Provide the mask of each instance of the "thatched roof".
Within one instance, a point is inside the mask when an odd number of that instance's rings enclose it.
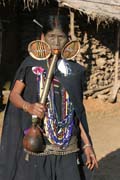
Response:
[[[49,1],[53,2],[54,1],[58,1],[56,0],[0,0],[0,6],[6,7],[4,6],[8,5],[12,6],[11,5],[15,7],[21,5],[21,3],[24,7],[24,9],[28,8],[30,10],[35,8],[39,6],[40,5],[44,5],[44,6],[50,3]]]
[[[120,0],[57,0],[61,5],[71,7],[71,8],[79,10],[79,11],[84,13],[92,17],[93,18],[101,18],[103,20],[107,20],[105,19],[112,20],[116,20],[120,21]]]
[[[55,2],[60,4],[58,5],[70,7],[72,8],[80,11],[80,13],[82,12],[88,15],[88,17],[96,18],[102,20],[116,20],[120,21],[120,0],[0,0],[0,7],[1,5],[5,6],[7,4],[14,4],[18,6],[22,3],[23,5],[24,3],[24,8],[28,8],[30,10],[35,8],[39,6],[40,5],[45,5],[55,3]]]

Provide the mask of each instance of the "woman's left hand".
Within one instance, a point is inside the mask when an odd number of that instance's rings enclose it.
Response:
[[[85,148],[84,151],[84,152],[86,156],[86,166],[89,168],[87,169],[93,170],[94,167],[98,168],[98,164],[95,153],[92,147],[93,146],[89,146]]]

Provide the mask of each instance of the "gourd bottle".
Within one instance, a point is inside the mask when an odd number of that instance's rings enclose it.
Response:
[[[25,134],[24,138],[23,139],[23,145],[25,149],[31,152],[37,153],[42,152],[44,148],[43,137],[42,133],[38,124],[38,119],[36,115],[32,115],[32,125],[27,131]]]

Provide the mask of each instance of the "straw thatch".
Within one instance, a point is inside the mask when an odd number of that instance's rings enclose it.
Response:
[[[102,20],[116,20],[120,21],[120,0],[58,0],[59,3],[63,6],[65,6],[70,7],[86,14],[93,18],[100,18]]]
[[[38,7],[39,4],[45,5],[49,3],[49,0],[20,0],[22,1],[16,0],[18,1],[12,0],[0,0],[0,5],[5,6],[6,4],[10,4],[8,5],[12,4],[17,5],[15,4],[20,5],[20,3],[23,3],[24,4],[24,8],[28,8],[29,10],[32,9],[36,7]]]
[[[9,3],[14,4],[14,3],[20,5],[18,4],[23,3],[25,8],[31,9],[37,7],[39,6],[37,5],[44,4],[42,5],[51,4],[51,2],[58,2],[60,6],[65,6],[70,7],[74,9],[79,10],[79,11],[88,15],[88,17],[92,17],[93,19],[97,18],[105,21],[106,20],[116,20],[120,21],[120,0],[20,0],[22,1],[18,0],[0,0],[0,5],[2,5],[4,6]]]

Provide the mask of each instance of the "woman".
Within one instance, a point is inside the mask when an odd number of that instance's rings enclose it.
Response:
[[[11,90],[8,104],[6,110],[3,129],[1,145],[0,180],[4,180],[65,180],[70,179],[81,180],[78,164],[78,151],[79,151],[77,138],[78,128],[81,132],[80,134],[83,144],[82,148],[87,158],[86,163],[87,167],[91,170],[96,166],[97,168],[97,162],[91,143],[90,143],[88,130],[83,103],[83,98],[84,68],[76,63],[77,62],[63,60],[59,57],[49,93],[47,103],[47,107],[44,105],[39,103],[39,91],[46,76],[51,59],[51,57],[47,60],[37,61],[31,57],[27,57],[23,62],[17,72]],[[42,37],[50,46],[52,50],[56,49],[60,52],[68,40],[68,34],[69,32],[67,27],[68,23],[65,16],[59,14],[55,15],[51,15],[47,17],[47,21],[44,26]],[[23,145],[23,138],[26,131],[31,125],[32,115],[36,115],[43,123],[42,128],[44,132],[45,149],[43,153],[34,154],[24,150]],[[27,154],[29,154],[29,158],[25,159]],[[40,85],[38,89],[38,81]],[[75,119],[76,115],[78,120]],[[39,71],[39,74],[35,73]],[[67,132],[67,135],[64,133]]]

